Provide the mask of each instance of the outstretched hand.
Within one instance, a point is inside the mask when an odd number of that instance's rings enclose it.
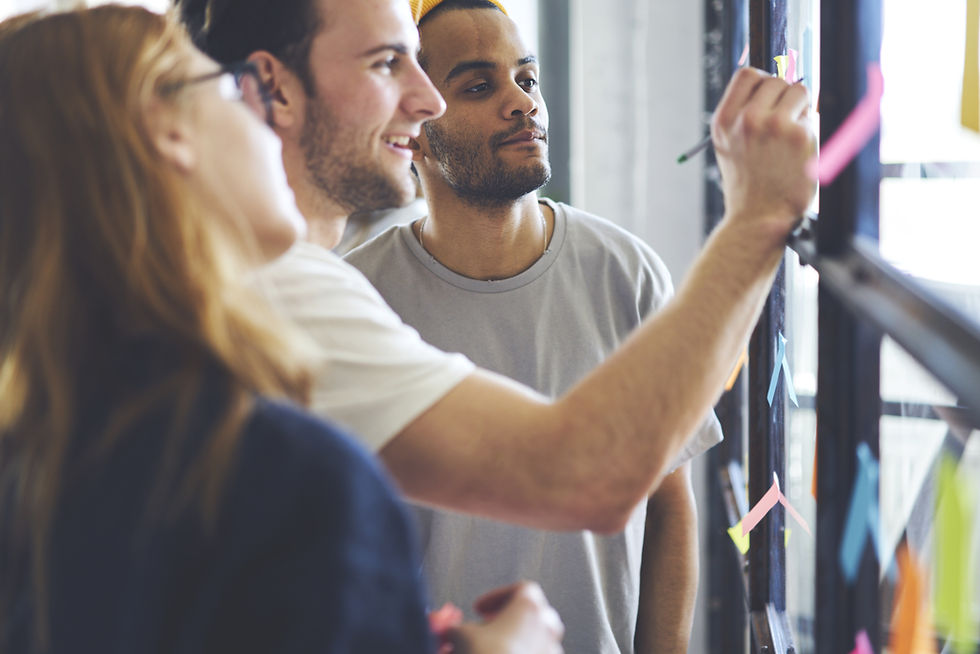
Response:
[[[478,599],[474,607],[486,620],[481,623],[466,623],[450,629],[446,634],[455,654],[561,654],[563,650],[561,643],[564,627],[558,614],[548,602],[540,586],[532,582],[520,582],[490,592]]]
[[[800,84],[792,84],[754,68],[741,68],[733,77],[714,115],[711,128],[715,151],[722,177],[727,216],[741,220],[761,219],[775,222],[778,229],[788,234],[809,205],[816,189],[816,182],[806,174],[806,164],[815,152],[815,138],[810,128],[808,117],[809,97],[807,89]]]

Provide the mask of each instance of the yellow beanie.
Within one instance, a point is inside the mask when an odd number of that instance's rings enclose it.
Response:
[[[414,20],[417,25],[424,17],[428,13],[443,2],[443,0],[409,0],[412,10]],[[501,2],[497,0],[488,0],[499,8],[506,15],[507,13]]]

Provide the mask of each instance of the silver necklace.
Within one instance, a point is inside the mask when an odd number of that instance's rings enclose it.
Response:
[[[541,222],[542,232],[542,252],[540,256],[544,256],[547,252],[548,234],[546,219],[543,212],[539,208],[539,217]],[[428,218],[427,215],[422,218],[422,222],[420,224],[418,241],[420,245],[425,252],[432,256],[424,244],[424,228]]]

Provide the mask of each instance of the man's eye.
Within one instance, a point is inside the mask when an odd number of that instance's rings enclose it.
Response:
[[[524,87],[525,89],[529,91],[537,88],[538,84],[537,80],[533,78],[528,78],[520,81],[520,85]]]
[[[400,57],[396,55],[392,55],[376,63],[373,67],[388,70],[392,70],[398,66],[400,62]]]
[[[482,82],[466,88],[465,93],[480,93],[488,89],[489,89],[489,84],[485,82]]]

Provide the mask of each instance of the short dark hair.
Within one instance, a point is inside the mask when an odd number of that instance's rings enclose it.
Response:
[[[462,9],[493,9],[501,11],[499,6],[488,0],[444,0],[431,10],[419,21],[418,26],[420,27],[427,21],[434,16],[449,10]]]
[[[196,46],[210,57],[223,64],[244,60],[255,51],[264,50],[274,55],[299,77],[308,96],[315,94],[309,58],[312,41],[322,27],[323,21],[312,0],[173,0]]]
[[[429,20],[435,16],[450,10],[485,9],[493,9],[501,12],[500,7],[494,3],[487,0],[444,0],[427,13],[419,20],[418,25],[419,29]],[[419,53],[418,60],[421,67],[428,73],[428,62],[425,57],[424,44],[422,44],[422,49]]]

